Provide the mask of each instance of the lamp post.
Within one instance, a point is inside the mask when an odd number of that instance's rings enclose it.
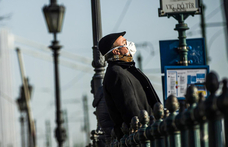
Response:
[[[18,107],[19,110],[21,115],[20,116],[21,130],[21,146],[24,147],[25,145],[25,141],[24,126],[24,119],[23,112],[26,112],[26,107],[25,98],[23,96],[23,90],[21,86],[20,93],[20,97],[16,100]]]
[[[60,6],[57,4],[57,0],[50,0],[50,5],[48,6],[45,5],[43,8],[43,11],[45,18],[49,31],[49,33],[53,33],[54,35],[54,40],[52,41],[52,45],[48,47],[53,51],[54,62],[55,82],[55,88],[56,108],[56,121],[57,127],[55,130],[55,136],[58,143],[58,147],[62,147],[64,142],[66,138],[66,134],[62,124],[63,124],[62,113],[61,108],[60,97],[59,78],[58,65],[58,61],[59,51],[61,47],[58,43],[56,36],[57,33],[61,31],[63,19],[64,17],[65,8],[64,6]]]

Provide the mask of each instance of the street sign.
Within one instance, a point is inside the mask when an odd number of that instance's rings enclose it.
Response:
[[[164,16],[166,16],[170,14],[172,15],[175,14],[192,13],[197,14],[201,14],[200,0],[160,0],[159,17]]]
[[[177,49],[179,42],[178,40],[161,40],[160,42],[159,40],[160,49],[160,53],[161,69],[161,73],[164,73],[164,67],[167,66],[174,66],[178,65],[178,61],[180,61],[180,57],[179,57]],[[187,44],[188,48],[188,61],[190,62],[189,65],[190,66],[206,65],[205,46],[204,39],[202,38],[193,38],[189,39],[186,39]]]
[[[172,95],[176,96],[179,100],[181,100],[185,99],[185,96],[187,88],[191,85],[195,85],[197,87],[198,91],[203,93],[205,97],[209,94],[208,93],[205,86],[206,75],[208,74],[209,70],[209,66],[205,65],[201,66],[165,66],[165,100],[166,100],[168,96],[172,94]]]

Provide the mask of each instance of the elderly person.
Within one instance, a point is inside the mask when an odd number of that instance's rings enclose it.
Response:
[[[109,114],[114,124],[115,134],[119,140],[123,135],[121,128],[122,123],[124,122],[128,125],[130,125],[131,118],[140,114],[140,110],[146,110],[151,116],[153,106],[156,102],[160,102],[160,101],[152,85],[147,77],[140,70],[135,67],[135,63],[133,60],[133,56],[136,51],[134,43],[128,41],[123,37],[126,32],[120,32],[107,35],[100,40],[98,44],[99,49],[102,55],[105,56],[105,59],[108,63],[103,83],[103,87],[105,99],[108,109]]]

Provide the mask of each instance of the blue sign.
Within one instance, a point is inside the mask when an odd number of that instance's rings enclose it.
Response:
[[[177,52],[177,48],[179,45],[179,40],[165,40],[159,42],[160,46],[160,50],[161,68],[161,72],[164,73],[164,67],[167,66],[176,66],[179,64],[176,62],[180,61],[179,53]],[[202,38],[197,38],[193,39],[186,39],[187,44],[188,48],[188,61],[190,61],[189,66],[204,65],[206,65],[205,46],[204,39]]]

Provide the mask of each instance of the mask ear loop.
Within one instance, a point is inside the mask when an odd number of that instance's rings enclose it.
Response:
[[[107,52],[104,56],[105,56],[111,52],[115,49],[125,47],[127,46],[125,45],[121,46],[118,46],[113,48]]]

